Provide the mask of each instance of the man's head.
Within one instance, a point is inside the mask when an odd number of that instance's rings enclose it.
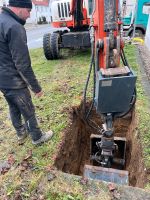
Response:
[[[17,15],[22,19],[25,20],[30,17],[30,13],[32,8],[32,1],[30,0],[9,0],[9,8]]]

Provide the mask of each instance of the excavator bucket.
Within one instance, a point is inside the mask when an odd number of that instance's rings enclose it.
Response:
[[[91,137],[91,146],[90,144],[91,152],[91,165],[85,165],[84,168],[84,173],[83,175],[86,180],[88,178],[93,179],[100,180],[108,182],[111,182],[124,185],[128,185],[129,180],[128,179],[128,171],[124,170],[123,170],[125,165],[125,161],[126,143],[126,139],[122,137],[114,137],[114,142],[117,147],[117,151],[114,154],[113,162],[111,168],[101,167],[96,158],[98,150],[96,143],[101,141],[101,136],[99,135],[92,134]]]
[[[112,168],[107,168],[95,166],[89,165],[85,165],[84,168],[84,178],[87,179],[102,180],[100,181],[112,182],[118,184],[124,185],[128,185],[128,171],[114,169]]]

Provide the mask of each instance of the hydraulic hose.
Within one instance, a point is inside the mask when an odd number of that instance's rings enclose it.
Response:
[[[130,68],[127,60],[123,49],[121,51],[121,58],[123,62],[124,65],[129,67]]]
[[[119,118],[123,117],[129,113],[132,109],[135,104],[136,100],[137,92],[136,93],[136,89],[135,87],[131,102],[130,106],[128,110],[129,111],[127,111],[123,113],[119,113],[115,115],[115,117]],[[128,66],[129,70],[130,68],[127,60],[123,49],[121,51],[121,57],[122,61],[125,66]]]
[[[124,112],[125,113],[121,113],[115,114],[116,119],[117,118],[121,118],[128,114],[132,109],[135,104],[136,100],[137,92],[136,93],[136,89],[135,87],[132,100],[129,108],[128,111]]]
[[[84,99],[83,104],[84,114],[85,120],[90,127],[94,129],[98,132],[101,132],[102,130],[102,128],[97,124],[91,120],[89,118],[90,115],[94,106],[95,93],[96,79],[96,71],[99,69],[96,69],[97,65],[97,62],[95,67],[95,47],[94,38],[94,34],[90,34],[92,35],[91,38],[91,57],[90,61],[91,60],[89,68],[88,76],[87,77],[85,86],[83,96],[85,97],[83,97]],[[93,68],[93,96],[91,105],[88,111],[86,113],[86,105],[87,95],[87,91],[89,83],[90,78],[91,74]],[[98,57],[99,51],[97,47],[96,56],[97,57]],[[94,32],[94,29],[93,30]]]
[[[94,72],[93,75],[94,73],[93,77],[95,83],[95,68],[94,52],[94,40],[91,44],[91,60],[89,68],[88,76],[87,77],[85,86],[83,95],[84,97],[84,101],[83,105],[84,107],[85,119],[87,119],[91,111],[94,104],[95,103],[93,102],[92,103],[92,104],[87,114],[86,113],[86,104],[87,94],[87,90],[89,83],[90,78],[92,70],[92,68],[94,68]],[[95,84],[94,82],[93,98],[93,100],[94,101],[95,93]]]

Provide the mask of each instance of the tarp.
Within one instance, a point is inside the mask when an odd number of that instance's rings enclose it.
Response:
[[[49,4],[49,0],[32,0],[33,4],[37,5],[48,6]]]

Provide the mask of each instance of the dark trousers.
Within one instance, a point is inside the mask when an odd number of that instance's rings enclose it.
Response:
[[[8,103],[9,107],[11,120],[14,127],[18,136],[20,136],[26,132],[27,131],[29,132],[31,136],[33,141],[39,140],[42,134],[42,133],[39,127],[38,128],[37,118],[36,120],[34,105],[33,105],[29,89],[27,88],[24,88],[20,89],[0,89],[3,94],[5,98]],[[25,124],[22,123],[22,117],[24,118]]]

